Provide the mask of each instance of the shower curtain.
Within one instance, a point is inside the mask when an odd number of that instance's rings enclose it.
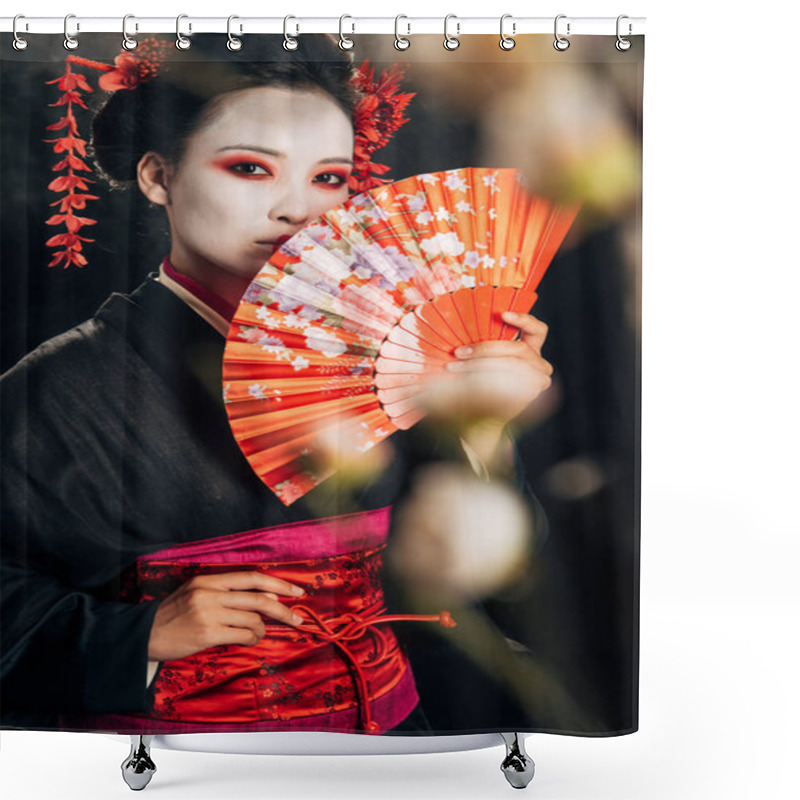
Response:
[[[240,52],[229,51],[224,35],[200,34],[182,51],[168,34],[150,37],[145,50],[121,50],[119,33],[82,35],[79,48],[67,52],[60,36],[37,36],[20,52],[0,39],[2,230],[2,728],[133,733],[296,730],[415,735],[519,731],[608,736],[637,731],[639,530],[642,36],[620,51],[613,35],[576,37],[565,51],[554,48],[552,35],[518,36],[513,50],[500,49],[497,35],[473,35],[447,51],[440,36],[418,35],[401,51],[388,35],[354,35],[353,64],[362,70],[361,138],[350,139],[344,99],[332,88],[345,63],[310,47],[302,34],[293,52],[275,35],[246,35]],[[543,323],[504,354],[511,374],[523,360],[536,376],[552,368],[547,388],[532,389],[530,402],[508,418],[489,452],[502,454],[495,469],[464,431],[455,406],[393,434],[288,505],[260,478],[225,405],[233,350],[225,342],[237,304],[228,290],[252,279],[256,230],[285,239],[307,226],[323,192],[337,192],[337,206],[360,192],[423,175],[415,225],[450,224],[470,203],[431,205],[435,180],[469,181],[517,169],[531,194],[576,212],[539,284],[531,315]],[[224,626],[228,640],[187,643],[189,585],[239,602]],[[157,100],[149,117],[141,105],[156,81],[176,71],[193,77],[180,91],[225,98],[181,132],[176,109]],[[311,59],[312,88],[294,73],[280,83],[225,84],[233,61],[272,64]],[[126,126],[103,132],[98,110],[104,103],[127,103]],[[489,257],[478,236],[450,255],[464,264]],[[158,158],[120,166],[143,138]],[[237,163],[202,160],[211,145],[239,152]],[[355,143],[353,168],[364,183],[346,177],[341,142]],[[370,261],[351,267],[359,281],[382,280]],[[272,379],[268,370],[262,383],[250,383],[250,403],[261,403]],[[164,190],[159,182],[170,163],[189,168]],[[347,443],[344,435],[329,442],[334,457]],[[284,241],[260,250],[265,263]],[[492,430],[478,414],[470,430]]]

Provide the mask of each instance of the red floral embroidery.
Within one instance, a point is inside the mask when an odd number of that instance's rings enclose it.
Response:
[[[185,658],[163,662],[154,687],[155,699],[151,717],[173,721],[244,723],[267,719],[284,721],[351,708],[359,709],[362,730],[372,733],[380,732],[370,709],[371,700],[396,686],[407,668],[407,660],[389,624],[406,620],[436,622],[447,628],[456,625],[446,610],[436,615],[387,615],[380,578],[382,566],[381,554],[385,544],[373,549],[302,561],[234,564],[157,561],[137,562],[124,572],[120,599],[129,602],[147,602],[165,597],[193,576],[227,571],[256,569],[306,586],[306,596],[281,600],[304,619],[298,628],[264,617],[267,634],[256,646],[222,646],[207,649]]]

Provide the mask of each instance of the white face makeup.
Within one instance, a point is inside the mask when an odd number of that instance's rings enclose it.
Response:
[[[259,87],[230,93],[219,100],[215,118],[191,137],[177,173],[169,176],[169,203],[166,207],[171,229],[172,246],[170,259],[177,270],[192,277],[235,306],[250,281],[281,243],[275,240],[288,238],[315,218],[348,199],[347,179],[352,168],[353,126],[344,111],[322,91]]]

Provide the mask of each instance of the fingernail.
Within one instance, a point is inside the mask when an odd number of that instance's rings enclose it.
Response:
[[[473,353],[473,347],[463,346],[455,349],[455,355],[460,358],[467,357]]]
[[[303,620],[303,618],[296,614],[292,614],[292,622],[294,625],[298,625],[302,624]]]
[[[297,586],[293,586],[291,592],[296,596],[301,596],[305,594],[305,592],[302,588]]]

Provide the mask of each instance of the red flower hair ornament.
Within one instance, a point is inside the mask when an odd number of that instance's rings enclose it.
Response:
[[[80,137],[74,107],[87,108],[80,93],[93,91],[83,74],[71,72],[74,65],[93,68],[102,72],[98,82],[99,88],[108,91],[129,90],[156,77],[164,67],[166,56],[174,43],[150,38],[140,41],[135,51],[124,51],[117,55],[112,65],[90,60],[71,54],[66,57],[65,75],[46,83],[57,84],[62,95],[51,107],[66,106],[66,112],[60,120],[45,129],[52,131],[65,131],[59,138],[44,141],[53,144],[53,152],[65,156],[52,167],[53,172],[66,171],[48,183],[48,189],[65,194],[50,205],[58,207],[58,212],[45,221],[49,225],[64,225],[67,231],[50,237],[46,243],[48,247],[58,248],[47,267],[76,265],[83,268],[88,263],[83,251],[83,243],[95,241],[80,235],[82,227],[97,224],[95,220],[76,212],[85,210],[87,201],[100,199],[89,192],[89,184],[97,182],[82,174],[93,170],[81,159],[86,157],[87,141]],[[390,170],[388,166],[371,162],[372,154],[387,144],[398,129],[409,120],[403,115],[415,93],[399,93],[399,85],[408,66],[402,62],[395,63],[377,78],[366,59],[354,72],[352,83],[362,95],[354,111],[354,167],[348,181],[350,193],[359,193],[390,182],[389,178],[380,177]]]

